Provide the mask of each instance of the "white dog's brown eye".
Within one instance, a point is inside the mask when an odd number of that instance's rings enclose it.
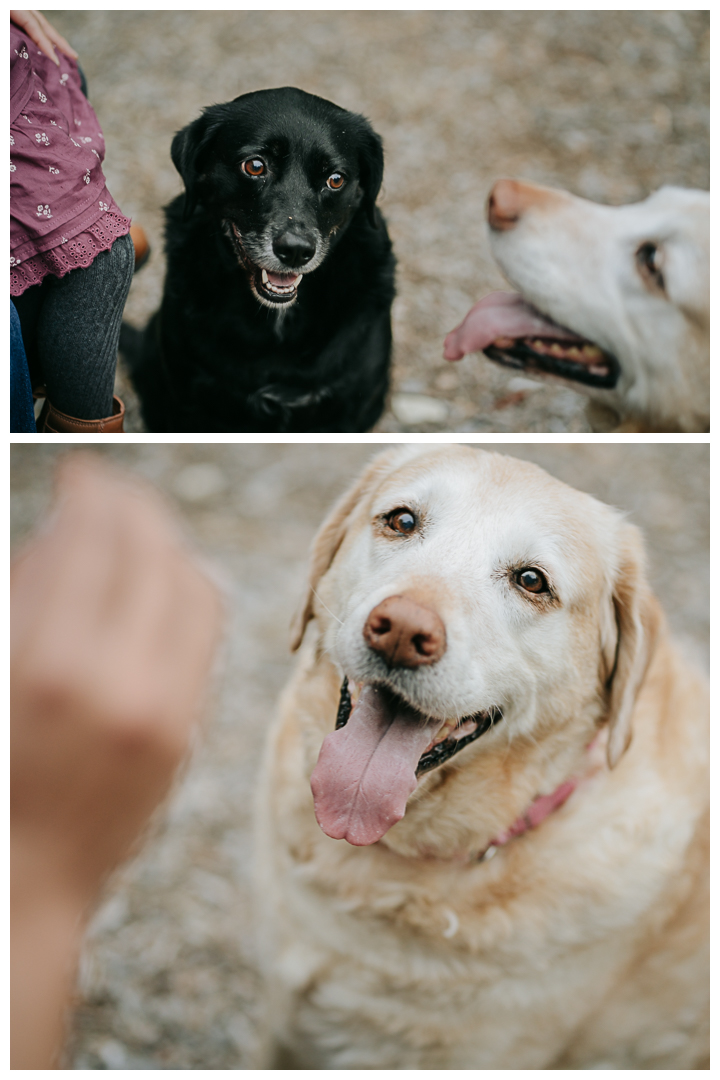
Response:
[[[404,507],[391,512],[386,519],[388,526],[395,532],[403,535],[407,535],[414,531],[417,523],[415,515]]]
[[[514,576],[516,583],[522,587],[525,591],[536,594],[549,591],[549,587],[546,578],[539,570],[532,568],[523,568],[515,571]]]
[[[335,172],[328,177],[326,182],[328,187],[334,190],[338,190],[345,184],[345,178],[339,173]]]
[[[645,242],[637,249],[636,258],[640,273],[644,280],[655,289],[665,292],[665,283],[661,268],[662,255],[657,245],[651,242]]]
[[[248,175],[254,177],[258,177],[264,175],[267,170],[265,163],[260,158],[251,158],[243,162],[241,166],[242,170]]]

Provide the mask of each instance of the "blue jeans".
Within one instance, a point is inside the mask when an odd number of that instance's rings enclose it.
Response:
[[[10,406],[11,432],[16,433],[29,432],[36,433],[36,428],[32,390],[29,372],[18,313],[11,299],[10,326],[11,389]]]

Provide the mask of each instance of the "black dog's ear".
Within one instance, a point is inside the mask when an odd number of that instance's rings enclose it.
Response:
[[[185,200],[182,219],[186,220],[192,215],[198,200],[198,183],[201,173],[202,158],[218,129],[219,123],[217,119],[213,119],[206,111],[203,115],[175,134],[171,146],[171,158],[185,185]]]
[[[378,228],[378,222],[376,208],[376,201],[382,183],[384,166],[384,158],[382,140],[363,117],[359,141],[360,184],[363,190],[363,197],[361,205],[368,217],[369,222],[374,228]]]

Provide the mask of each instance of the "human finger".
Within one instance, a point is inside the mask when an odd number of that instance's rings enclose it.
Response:
[[[195,720],[221,629],[223,614],[219,592],[200,567],[178,528],[174,516],[157,497],[145,506],[140,498],[134,515],[126,514],[123,542],[124,587],[117,589],[117,602],[112,615],[103,625],[103,658],[94,668],[97,693],[106,692],[109,684],[116,684],[117,714],[121,722],[147,724],[150,737],[169,738],[171,743],[184,746],[189,728]]]
[[[54,51],[52,43],[38,19],[36,11],[27,11],[23,10],[15,11],[10,10],[10,20],[22,28],[32,40],[55,64],[59,66],[59,61]]]
[[[38,11],[33,12],[45,33],[52,43],[67,55],[75,59],[78,59],[78,54],[67,41],[46,18],[42,12]]]
[[[88,647],[92,656],[92,645],[113,578],[113,566],[116,559],[118,508],[112,473],[78,457],[60,462],[57,470],[53,508],[31,541],[14,561],[11,572],[11,654],[16,663],[30,661],[46,673],[84,655]]]

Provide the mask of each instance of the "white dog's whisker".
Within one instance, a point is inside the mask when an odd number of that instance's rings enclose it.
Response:
[[[317,592],[313,586],[312,588],[312,592],[315,597],[322,605],[329,614],[342,626],[344,625],[343,621],[332,611],[322,599]]]

